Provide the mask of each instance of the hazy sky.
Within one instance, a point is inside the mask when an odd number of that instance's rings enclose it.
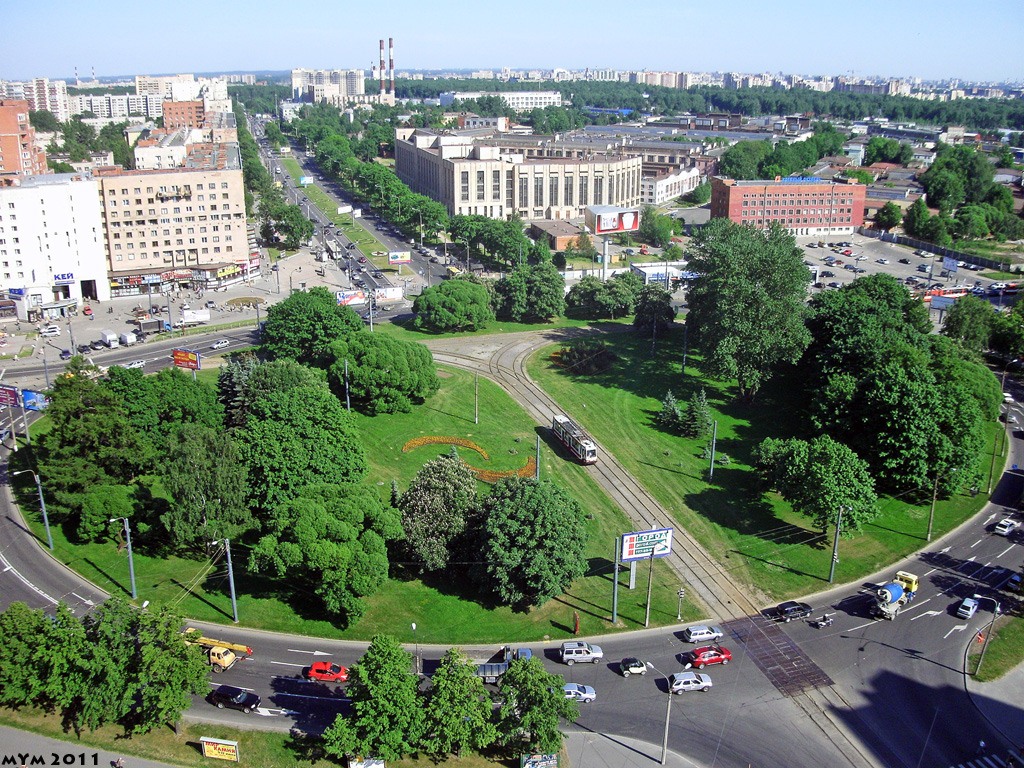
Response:
[[[976,7],[958,0],[871,0],[842,4],[823,0],[771,3],[740,0],[729,3],[688,0],[652,0],[638,5],[620,0],[491,2],[390,0],[376,3],[329,0],[218,0],[128,3],[42,0],[4,4],[0,13],[0,79],[23,79],[36,76],[71,77],[76,66],[84,80],[94,68],[98,76],[192,72],[283,70],[294,68],[367,68],[378,59],[378,39],[394,37],[396,69],[605,68],[628,70],[775,72],[806,74],[847,74],[1004,81],[1024,81],[1024,0],[992,0]]]

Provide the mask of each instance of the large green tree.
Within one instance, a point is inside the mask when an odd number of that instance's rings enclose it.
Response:
[[[941,333],[946,336],[955,340],[965,349],[980,355],[988,349],[989,339],[996,315],[991,304],[983,299],[969,295],[959,299],[946,312],[942,327]]]
[[[414,401],[419,402],[438,391],[440,385],[432,355],[424,345],[417,342],[401,340],[387,335],[362,331],[348,336],[330,347],[333,361],[329,369],[329,377],[335,392],[341,397],[345,391],[345,367],[347,362],[349,395],[372,414],[410,412]]]
[[[902,212],[898,205],[890,201],[885,204],[879,210],[875,217],[875,223],[881,229],[887,231],[891,230],[900,224],[902,220]]]
[[[811,339],[804,324],[807,287],[811,279],[793,239],[783,228],[774,225],[764,232],[735,224],[725,219],[715,219],[695,234],[688,252],[689,269],[700,276],[692,281],[688,296],[689,309],[687,324],[704,356],[709,372],[720,379],[737,379],[740,396],[751,400],[779,364],[796,362]]]
[[[658,330],[663,330],[669,327],[675,319],[676,312],[672,304],[672,294],[659,284],[649,283],[642,288],[638,296],[633,324],[638,331],[649,334],[655,326]]]
[[[482,587],[491,591],[505,604],[518,606],[539,605],[561,593],[576,579],[584,575],[586,568],[585,549],[587,537],[584,515],[579,503],[552,482],[510,477],[499,481],[482,503],[482,529],[479,542],[480,562],[478,580]]]
[[[485,327],[495,319],[486,287],[473,281],[455,278],[447,280],[438,285],[425,289],[414,301],[413,310],[416,315],[415,325],[419,328],[425,328],[443,332],[450,331],[477,330]]]
[[[418,692],[418,678],[413,672],[413,658],[391,636],[379,634],[374,636],[365,654],[351,669],[347,695],[351,700],[351,714],[338,716],[333,724],[323,733],[324,745],[328,754],[341,758],[354,755],[372,756],[389,762],[396,761],[418,749],[424,731],[425,719],[423,701]]]
[[[362,324],[357,314],[349,307],[339,305],[334,295],[324,287],[315,287],[309,290],[295,293],[269,309],[262,337],[264,347],[273,357],[287,357],[319,367],[326,367],[333,359],[328,348],[332,343],[351,333],[362,329]]]
[[[445,653],[431,679],[430,689],[427,695],[423,747],[430,754],[439,759],[452,754],[459,755],[465,750],[482,751],[491,746],[499,737],[492,718],[493,704],[476,672],[476,665],[455,647]]]
[[[546,671],[538,658],[513,660],[499,682],[499,695],[502,702],[497,715],[497,728],[503,743],[517,753],[525,746],[536,752],[554,754],[560,752],[563,738],[559,728],[561,721],[574,722],[579,716],[578,703],[563,696],[564,677]]]

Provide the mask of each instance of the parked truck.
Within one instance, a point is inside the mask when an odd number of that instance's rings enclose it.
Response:
[[[488,658],[484,652],[473,652],[477,666],[476,675],[486,683],[496,683],[508,669],[512,659],[527,659],[532,657],[532,651],[526,648],[514,649],[508,646],[504,646]]]
[[[101,342],[109,348],[113,349],[119,347],[119,338],[117,333],[109,329],[105,329],[101,331],[100,338]]]
[[[119,341],[122,346],[131,346],[137,343],[137,337],[135,333],[131,332],[125,332],[119,335]]]
[[[137,319],[138,333],[155,333],[165,330],[166,321],[161,318],[146,317]]]
[[[252,648],[243,644],[238,644],[204,637],[199,630],[190,627],[185,629],[186,642],[200,646],[204,651],[208,662],[215,673],[219,673],[231,668],[238,661],[253,655]]]
[[[905,571],[897,571],[894,579],[880,587],[875,594],[874,614],[876,618],[883,618],[889,620],[895,619],[904,606],[913,601],[919,586],[918,576]]]

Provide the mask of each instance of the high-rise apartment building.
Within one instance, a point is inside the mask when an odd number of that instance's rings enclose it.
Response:
[[[0,176],[7,175],[27,176],[48,173],[45,151],[35,146],[35,131],[29,121],[29,103],[25,100],[0,100]]]

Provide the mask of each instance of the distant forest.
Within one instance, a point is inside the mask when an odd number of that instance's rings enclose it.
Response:
[[[578,81],[570,82],[505,82],[489,80],[442,80],[396,80],[396,97],[401,98],[435,98],[444,91],[482,91],[557,90],[576,107],[592,106],[600,108],[629,109],[645,113],[668,115],[689,112],[734,112],[750,117],[765,115],[809,114],[815,117],[854,120],[877,117],[942,126],[963,125],[973,130],[990,131],[1001,128],[1024,131],[1024,100],[1011,99],[959,100],[945,102],[920,100],[907,97],[812,91],[804,89],[751,88],[736,90],[705,86],[695,87],[685,90],[631,83]]]

